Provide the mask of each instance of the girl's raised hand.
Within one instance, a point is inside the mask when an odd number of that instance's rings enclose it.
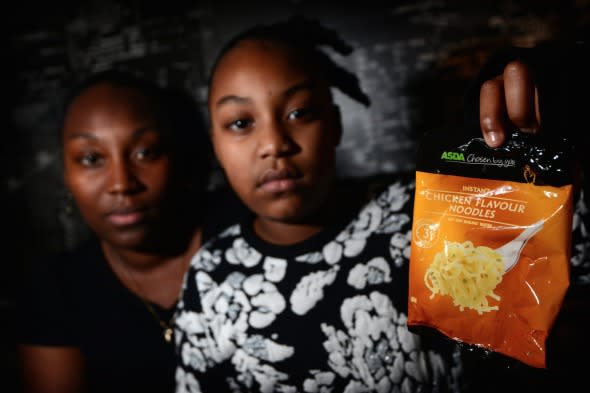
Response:
[[[479,113],[480,125],[484,139],[490,147],[499,147],[504,143],[508,134],[512,130],[517,129],[527,133],[538,133],[541,123],[541,116],[539,110],[538,91],[533,81],[530,69],[523,62],[513,61],[506,65],[502,74],[493,79],[485,81],[480,88],[480,109]]]

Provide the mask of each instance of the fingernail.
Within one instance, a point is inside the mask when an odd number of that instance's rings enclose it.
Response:
[[[485,137],[487,144],[491,147],[497,147],[501,142],[501,136],[498,132],[494,131],[489,131],[491,132],[486,133]]]

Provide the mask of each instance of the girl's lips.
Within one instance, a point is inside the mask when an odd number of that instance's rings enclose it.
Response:
[[[300,176],[294,171],[287,169],[282,169],[278,170],[274,169],[269,169],[262,175],[258,183],[258,187],[265,191],[273,193],[280,193],[294,190],[297,185],[297,180]]]
[[[143,220],[144,216],[145,216],[145,212],[141,210],[134,210],[136,211],[120,212],[115,212],[108,215],[107,218],[110,222],[116,226],[127,226],[136,224]]]
[[[291,191],[296,188],[296,183],[295,179],[291,178],[283,178],[281,179],[271,180],[264,183],[260,185],[260,188],[267,192],[276,193]]]

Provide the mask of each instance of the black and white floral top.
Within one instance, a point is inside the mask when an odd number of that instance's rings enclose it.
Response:
[[[351,222],[325,230],[301,243],[290,246],[274,246],[258,239],[248,224],[233,225],[203,247],[193,258],[184,286],[176,322],[176,346],[180,362],[176,372],[177,392],[406,392],[453,391],[456,386],[455,376],[460,374],[460,365],[453,360],[454,346],[450,341],[431,343],[406,329],[408,259],[410,248],[413,183],[395,183],[365,206]]]

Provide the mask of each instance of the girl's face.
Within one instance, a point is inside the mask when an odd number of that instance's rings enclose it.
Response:
[[[72,194],[83,218],[100,239],[116,247],[135,248],[146,246],[164,217],[164,207],[170,193],[171,161],[168,148],[154,116],[150,114],[150,106],[146,97],[133,89],[102,83],[89,88],[74,100],[68,110],[62,132],[64,156],[64,172],[65,182]]]
[[[247,206],[262,220],[285,223],[307,223],[326,200],[333,184],[335,173],[335,149],[340,137],[340,124],[339,113],[332,101],[328,86],[297,58],[293,51],[278,43],[265,41],[245,40],[227,52],[218,65],[211,81],[209,101],[212,140],[217,157],[232,187]]]

